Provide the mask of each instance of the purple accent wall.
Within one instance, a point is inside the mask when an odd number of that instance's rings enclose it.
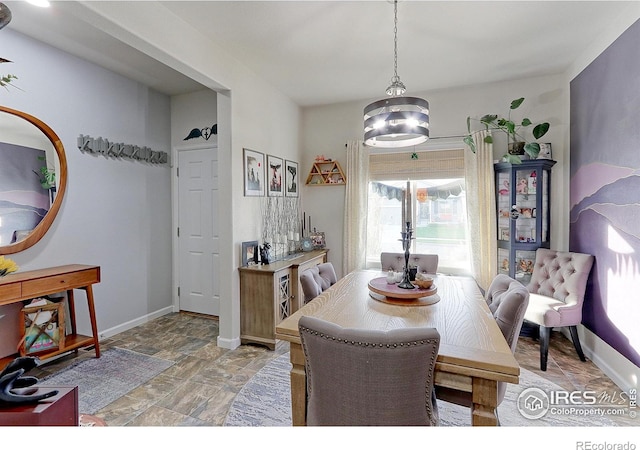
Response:
[[[595,262],[588,284],[583,311],[583,324],[589,329],[636,365],[640,365],[640,115],[640,22],[638,20],[577,76],[570,82],[570,142],[570,250],[595,255]]]

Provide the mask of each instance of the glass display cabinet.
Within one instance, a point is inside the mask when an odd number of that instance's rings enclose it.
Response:
[[[538,247],[550,248],[550,205],[551,169],[556,162],[548,159],[537,159],[535,160],[523,160],[521,164],[512,164],[503,162],[494,164],[496,191],[497,239],[497,273],[504,273],[526,285],[530,280],[535,260],[535,252]]]

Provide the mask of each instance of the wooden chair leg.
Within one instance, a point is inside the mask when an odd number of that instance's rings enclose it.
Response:
[[[581,361],[585,362],[587,360],[586,359],[582,350],[577,331],[577,327],[575,326],[570,326],[569,328],[573,343],[579,357]]]
[[[550,327],[545,327],[540,325],[539,329],[540,341],[540,367],[542,371],[547,371],[547,365],[549,342],[550,336],[552,328]]]

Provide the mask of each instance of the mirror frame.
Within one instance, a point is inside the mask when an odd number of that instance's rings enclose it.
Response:
[[[58,183],[56,187],[56,193],[55,198],[48,212],[40,222],[26,238],[22,240],[9,245],[0,246],[0,255],[11,254],[22,251],[36,244],[46,233],[52,224],[61,206],[66,189],[67,179],[67,165],[65,153],[63,145],[60,139],[54,131],[46,124],[35,117],[23,112],[2,106],[0,106],[0,111],[17,116],[29,122],[41,131],[51,142],[56,152],[59,162],[59,174],[57,174]]]

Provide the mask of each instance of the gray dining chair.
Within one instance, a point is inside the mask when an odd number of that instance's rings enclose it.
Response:
[[[580,360],[586,361],[578,336],[577,327],[582,321],[582,308],[589,275],[595,258],[588,254],[572,252],[562,252],[550,249],[538,248],[536,252],[536,256],[532,276],[527,288],[530,293],[530,301],[525,316],[525,321],[537,325],[540,344],[540,369],[545,372],[547,368],[549,341],[552,329],[559,327],[568,327],[570,332],[573,344]]]
[[[314,317],[304,316],[299,319],[299,332],[304,353],[307,378],[307,426],[436,426],[439,422],[437,405],[434,389],[434,370],[440,342],[440,335],[435,328],[408,328],[386,331],[343,328],[335,324]]]
[[[337,282],[337,278],[334,267],[331,262],[326,262],[305,270],[300,276],[300,283],[302,287],[304,296],[304,302],[306,303],[312,300],[324,291]]]
[[[418,267],[418,271],[424,273],[435,274],[438,268],[439,258],[437,254],[410,254],[409,259],[409,264]],[[400,253],[382,252],[380,256],[382,270],[386,272],[390,269],[396,272],[400,272],[404,269],[405,259],[404,253]]]
[[[486,292],[485,299],[490,310],[507,343],[514,354],[516,349],[520,331],[522,327],[530,296],[529,291],[522,283],[504,274],[498,274],[493,280]],[[471,393],[445,388],[436,387],[437,399],[464,406],[471,407],[473,403]],[[507,383],[498,381],[497,388],[497,406],[501,404],[506,393]]]

